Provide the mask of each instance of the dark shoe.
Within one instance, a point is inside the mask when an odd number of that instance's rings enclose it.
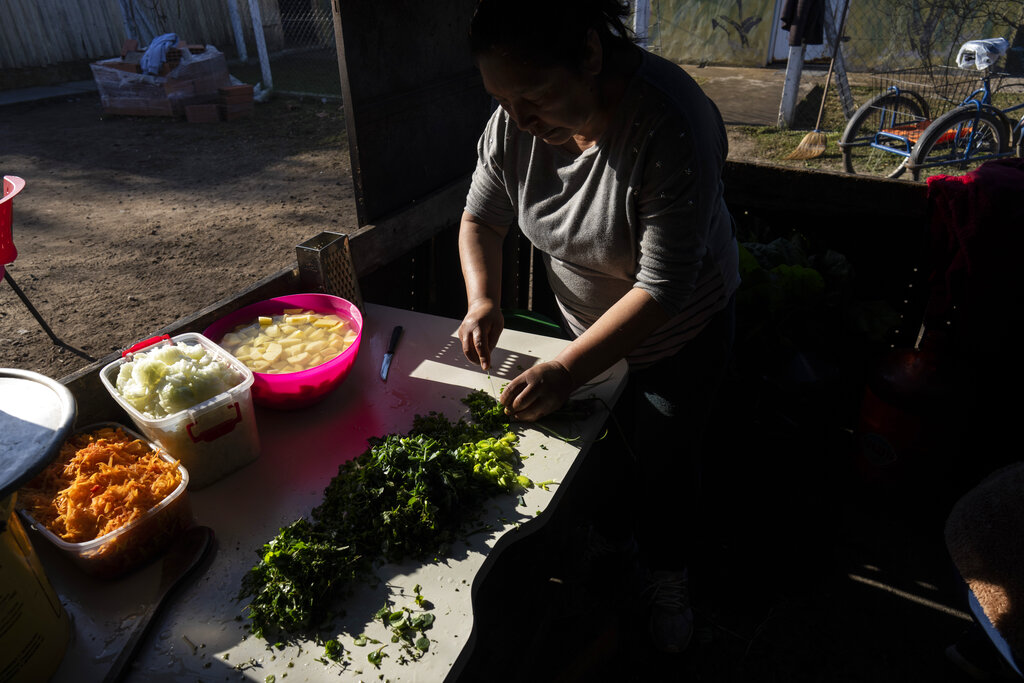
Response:
[[[694,632],[694,615],[689,601],[688,580],[688,572],[684,571],[651,571],[649,582],[645,591],[650,603],[650,630],[653,644],[660,652],[677,653],[684,651],[688,646]]]

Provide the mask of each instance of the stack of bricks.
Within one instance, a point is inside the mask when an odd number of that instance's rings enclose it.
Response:
[[[228,121],[251,115],[254,109],[253,85],[245,84],[220,87],[217,92],[216,102],[191,104],[185,107],[185,114],[189,123],[205,123],[223,121]]]
[[[219,108],[221,119],[228,121],[251,115],[254,108],[254,90],[252,85],[246,84],[242,84],[218,88]]]
[[[132,73],[141,73],[140,62],[144,51],[140,50],[138,40],[129,39],[123,42],[120,61],[108,60],[104,62],[105,66]],[[191,55],[202,54],[205,50],[205,46],[196,44],[189,44],[182,40],[174,46],[168,48],[165,54],[165,58],[159,69],[157,76],[166,76],[181,64],[182,50],[187,49]]]

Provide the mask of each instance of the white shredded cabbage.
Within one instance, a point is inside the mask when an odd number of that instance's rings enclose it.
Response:
[[[121,396],[134,408],[148,417],[159,419],[191,407],[229,390],[243,380],[242,374],[199,344],[177,343],[152,350],[135,353],[130,361],[123,364],[119,370],[115,385]]]

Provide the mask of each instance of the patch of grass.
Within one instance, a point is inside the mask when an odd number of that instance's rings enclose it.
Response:
[[[842,135],[847,123],[834,81],[829,89],[822,114],[821,131],[826,137],[826,150],[822,156],[806,160],[789,160],[784,158],[796,149],[804,138],[814,130],[824,91],[823,84],[814,86],[797,105],[794,115],[794,126],[788,130],[773,126],[729,126],[730,139],[742,138],[751,145],[750,160],[760,163],[814,170],[843,172],[842,156],[837,144]],[[871,88],[854,86],[851,90],[855,107],[874,94]]]
[[[274,89],[279,92],[299,93],[335,99],[341,98],[340,72],[336,54],[331,48],[304,51],[270,56],[270,71]],[[233,76],[246,83],[257,84],[263,81],[261,66],[257,60],[252,62],[233,64],[230,70]]]

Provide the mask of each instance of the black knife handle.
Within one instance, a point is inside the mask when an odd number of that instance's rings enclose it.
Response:
[[[400,337],[403,331],[402,326],[396,326],[393,330],[391,336],[386,352],[388,354],[392,354],[395,350]]]

